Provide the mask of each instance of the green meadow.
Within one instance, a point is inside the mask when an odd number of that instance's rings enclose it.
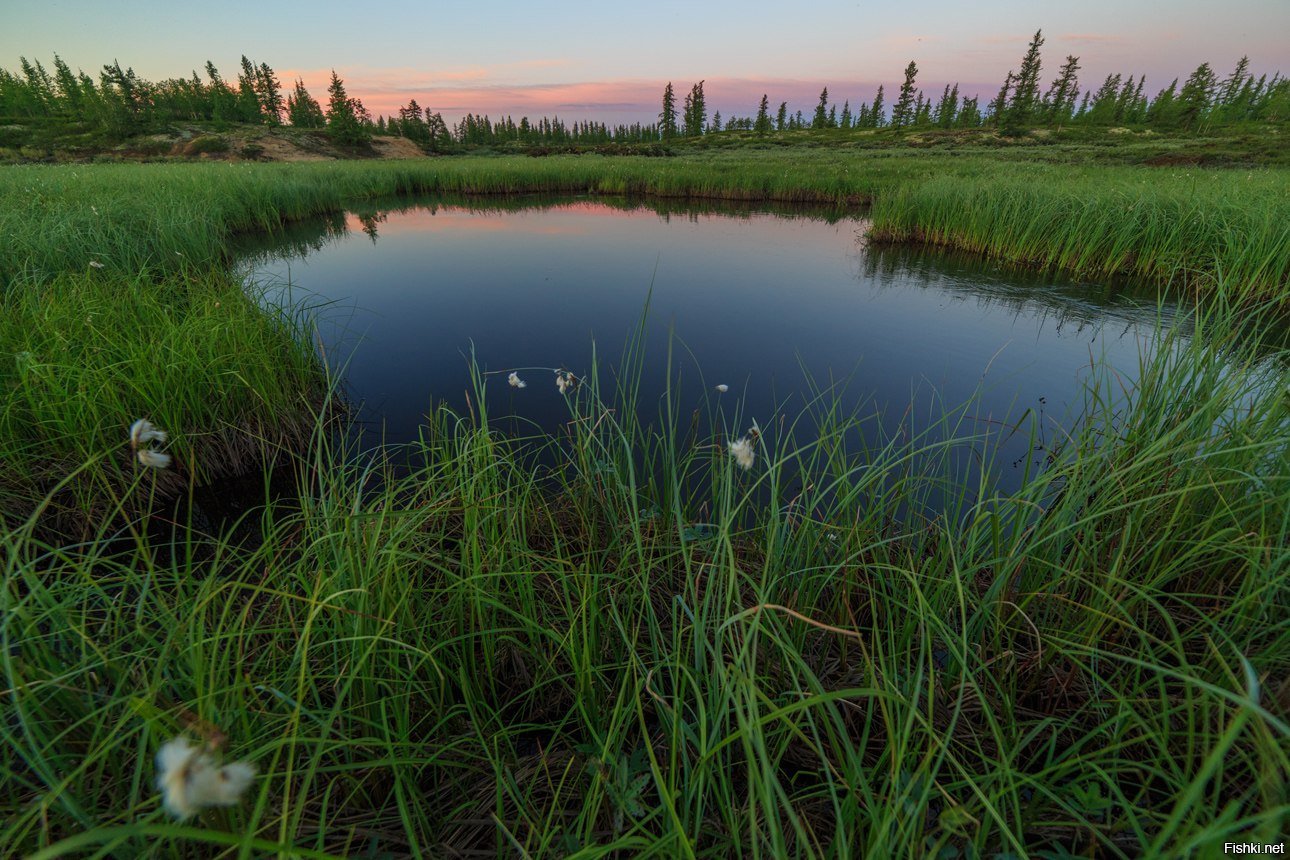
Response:
[[[472,155],[393,161],[19,165],[0,169],[0,670],[0,847],[31,857],[1062,857],[1215,856],[1226,842],[1278,842],[1290,828],[1290,384],[1283,324],[1290,301],[1290,167],[1127,164],[1079,149],[745,146],[681,148],[673,157]],[[992,457],[969,403],[946,405],[933,428],[862,444],[865,415],[843,413],[827,387],[808,380],[810,408],[763,422],[747,471],[728,452],[747,429],[637,401],[643,351],[673,347],[632,338],[568,394],[568,431],[551,436],[499,430],[480,404],[504,378],[473,373],[475,410],[429,414],[419,443],[385,454],[348,450],[336,380],[328,378],[307,307],[272,307],[231,270],[230,239],[396,193],[506,194],[541,191],[705,199],[797,201],[870,211],[870,241],[917,241],[1094,277],[1137,276],[1190,309],[1188,337],[1166,328],[1136,368],[1095,367],[1076,418],[1012,496],[955,483],[955,452]],[[161,808],[154,759],[161,744],[182,733],[258,773],[239,801],[179,821]],[[167,431],[168,469],[142,466],[128,436],[139,417]],[[233,480],[254,489],[258,504],[214,517],[210,495]],[[949,505],[937,515],[909,514],[933,496]]]

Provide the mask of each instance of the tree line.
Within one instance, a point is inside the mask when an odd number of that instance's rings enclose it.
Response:
[[[756,116],[722,118],[717,111],[709,124],[704,111],[703,81],[695,85],[687,99],[684,122],[677,120],[674,90],[670,81],[664,91],[659,127],[662,138],[694,136],[721,131],[745,130],[763,134],[801,129],[832,129],[995,128],[1009,134],[1036,128],[1127,125],[1154,127],[1162,130],[1193,131],[1245,123],[1283,124],[1290,121],[1290,80],[1278,74],[1255,77],[1249,71],[1249,57],[1242,57],[1229,75],[1221,79],[1208,63],[1201,63],[1180,86],[1178,78],[1149,98],[1145,90],[1145,75],[1110,73],[1096,89],[1080,89],[1080,57],[1068,55],[1045,91],[1040,86],[1042,31],[1036,32],[1016,70],[1010,70],[995,98],[982,107],[979,96],[961,96],[958,84],[946,85],[939,96],[927,96],[917,85],[917,62],[909,61],[894,104],[885,106],[884,86],[880,85],[873,99],[852,107],[848,99],[839,109],[825,86],[809,119],[800,110],[790,115],[787,102],[781,102],[772,120],[768,94],[763,94]]]
[[[881,84],[873,98],[856,104],[831,102],[827,86],[809,117],[781,102],[773,113],[768,94],[763,94],[756,116],[722,118],[718,110],[709,118],[703,80],[692,85],[679,107],[672,82],[666,85],[657,122],[612,125],[591,120],[565,124],[558,117],[516,120],[469,113],[452,126],[413,99],[394,115],[373,117],[358,98],[349,96],[340,77],[333,70],[324,109],[298,78],[288,91],[267,63],[255,63],[243,55],[236,80],[225,80],[211,61],[189,77],[148,82],[115,61],[102,67],[97,78],[71,68],[55,54],[52,73],[40,62],[21,58],[17,73],[0,68],[0,122],[74,123],[119,139],[182,122],[265,124],[324,130],[340,145],[362,146],[378,135],[404,136],[431,150],[455,145],[631,143],[690,138],[723,131],[750,131],[761,135],[803,129],[867,129],[994,128],[1004,133],[1068,126],[1130,125],[1191,132],[1244,123],[1280,124],[1290,121],[1290,80],[1279,75],[1254,77],[1244,56],[1224,79],[1204,62],[1181,83],[1176,79],[1149,98],[1144,75],[1112,73],[1097,88],[1081,88],[1079,56],[1067,56],[1045,90],[1041,86],[1043,36],[1037,31],[1016,69],[1008,72],[995,98],[982,107],[978,96],[961,95],[957,84],[946,85],[940,95],[926,95],[917,85],[918,65],[910,61],[890,107]]]

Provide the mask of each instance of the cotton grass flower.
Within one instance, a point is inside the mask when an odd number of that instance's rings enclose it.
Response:
[[[157,774],[156,785],[162,796],[163,807],[175,818],[184,820],[209,807],[236,805],[239,797],[254,779],[256,768],[251,763],[239,762],[218,766],[212,757],[181,736],[169,741],[161,747],[156,756]]]
[[[98,269],[104,269],[106,265],[96,260],[91,260],[88,265],[93,268]]]
[[[521,389],[527,387],[527,383],[520,378],[516,372],[511,372],[508,377],[508,382],[511,387]]]
[[[148,468],[163,469],[168,468],[172,461],[172,457],[168,454],[141,447],[137,452],[137,458],[140,465]]]
[[[149,443],[154,442],[165,443],[168,438],[168,434],[158,428],[146,419],[139,419],[131,425],[129,436],[131,449],[135,451],[139,464],[147,468],[164,469],[169,467],[173,458],[168,454],[145,447]]]
[[[574,390],[579,382],[578,378],[566,370],[557,370],[555,373],[556,386],[562,395],[566,395]]]
[[[729,388],[728,384],[719,384],[715,386],[715,390],[720,393],[724,393],[728,392]]]
[[[734,442],[729,443],[730,453],[738,466],[747,471],[754,465],[756,446],[760,437],[760,430],[755,420],[745,436]]]
[[[753,442],[748,437],[743,437],[737,441],[729,443],[730,452],[735,460],[736,464],[746,471],[750,469],[753,465],[755,460],[755,451]]]
[[[147,419],[139,419],[130,427],[130,443],[132,448],[137,449],[142,445],[154,441],[165,443],[169,435],[164,431],[160,430]]]

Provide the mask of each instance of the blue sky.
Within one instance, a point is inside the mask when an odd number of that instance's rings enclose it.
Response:
[[[798,4],[659,0],[631,5],[600,2],[378,2],[361,11],[353,2],[282,3],[233,1],[211,4],[6,0],[0,15],[0,66],[15,72],[20,55],[51,65],[53,54],[93,75],[114,58],[149,80],[186,76],[211,59],[227,78],[235,77],[241,55],[270,64],[287,86],[299,75],[321,100],[332,67],[374,113],[390,113],[412,98],[453,120],[465,111],[652,122],[664,84],[672,80],[681,94],[702,78],[710,110],[750,116],[763,92],[809,114],[824,85],[835,102],[869,100],[879,82],[895,89],[909,59],[919,64],[919,84],[930,94],[957,80],[963,92],[991,98],[1008,70],[1015,68],[1036,28],[1044,30],[1044,82],[1069,53],[1081,57],[1081,85],[1093,89],[1111,72],[1146,74],[1149,94],[1207,61],[1223,76],[1247,53],[1255,74],[1290,71],[1290,0],[1145,3],[1105,0],[1050,6],[1008,0],[893,2],[809,0]]]

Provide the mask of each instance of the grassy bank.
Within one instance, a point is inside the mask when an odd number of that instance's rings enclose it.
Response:
[[[1017,168],[1006,175],[936,177],[909,183],[874,199],[872,237],[877,240],[929,243],[977,252],[1017,262],[1052,267],[1094,277],[1126,272],[1156,283],[1194,286],[1202,297],[1221,288],[1238,292],[1227,300],[1261,299],[1284,296],[1290,276],[1290,188],[1281,172],[1151,171],[1136,169],[1065,170],[1060,176],[1046,168]]]
[[[0,524],[11,529],[39,510],[42,529],[69,537],[88,537],[115,520],[108,511],[117,505],[127,518],[138,514],[140,499],[124,492],[152,470],[140,467],[128,445],[128,428],[135,419],[145,417],[176,434],[168,452],[176,459],[171,469],[147,475],[145,499],[154,491],[163,498],[252,470],[308,438],[325,395],[326,382],[299,311],[268,311],[238,282],[221,273],[196,271],[152,279],[146,271],[126,278],[91,268],[83,274],[61,274],[44,281],[14,281],[9,286],[0,316],[0,457]]]
[[[743,472],[726,451],[749,420],[713,409],[695,437],[642,429],[651,417],[673,431],[691,417],[635,412],[630,351],[622,384],[593,376],[570,396],[570,433],[560,438],[504,438],[475,421],[440,412],[411,454],[422,466],[365,494],[382,463],[318,451],[299,508],[267,504],[262,545],[219,540],[164,553],[155,541],[46,548],[20,528],[5,536],[0,659],[6,709],[0,755],[10,793],[0,835],[38,856],[441,856],[484,852],[524,856],[953,856],[1178,856],[1219,852],[1225,841],[1275,841],[1290,821],[1290,553],[1287,373],[1222,340],[1223,321],[1201,322],[1201,338],[1164,346],[1142,365],[1126,405],[1116,368],[1091,375],[1085,412],[1054,459],[1009,499],[965,487],[943,517],[894,523],[889,511],[955,482],[947,447],[918,436],[864,449],[858,419],[837,414],[824,399],[810,415],[763,418],[754,466]],[[182,731],[257,765],[260,775],[242,803],[179,826],[159,809],[152,758],[162,741]],[[986,438],[969,436],[953,444],[989,452]]]
[[[476,158],[297,165],[185,164],[8,168],[0,172],[0,512],[0,709],[0,844],[34,856],[619,856],[1184,856],[1218,853],[1226,841],[1277,841],[1290,823],[1290,372],[1248,334],[1285,308],[1285,173],[1027,165],[975,155],[892,152],[850,161],[828,152],[766,152],[656,158]],[[972,403],[946,411],[940,428],[866,445],[868,417],[840,414],[825,391],[805,415],[657,414],[634,402],[645,344],[629,343],[616,379],[592,373],[569,397],[569,429],[557,437],[504,437],[481,415],[434,414],[406,474],[376,456],[333,450],[308,324],[290,310],[266,313],[225,270],[230,237],[394,192],[492,193],[529,190],[874,203],[886,230],[959,245],[964,223],[987,237],[976,250],[1094,271],[1140,271],[1171,285],[1186,276],[1209,291],[1191,338],[1158,343],[1138,368],[1093,367],[1082,408],[1015,496],[1001,497],[954,471],[966,448],[988,463],[992,438],[971,421]],[[180,732],[260,771],[240,802],[178,823],[160,809],[153,756]],[[300,492],[215,525],[163,501],[276,457],[296,476]],[[168,431],[169,470],[140,469],[124,434],[142,416]],[[752,469],[740,470],[728,452],[753,417],[763,425]],[[934,497],[949,506],[935,518],[893,516]],[[506,385],[502,375],[475,378],[477,410],[485,387]],[[990,234],[989,212],[1013,229]]]
[[[1058,266],[1092,274],[1131,273],[1165,284],[1212,290],[1216,273],[1252,296],[1282,298],[1290,266],[1290,174],[1285,169],[1213,170],[1019,162],[1005,155],[897,148],[837,153],[823,148],[704,151],[674,158],[576,156],[444,158],[394,162],[336,162],[301,164],[187,164],[13,167],[0,172],[0,235],[6,236],[7,253],[0,257],[0,282],[24,273],[38,279],[100,263],[107,272],[129,276],[142,270],[177,271],[187,265],[212,266],[225,260],[228,235],[245,230],[272,230],[285,221],[341,209],[353,198],[416,192],[646,194],[678,198],[793,201],[848,205],[873,202],[877,237],[930,241],[1023,262]]]

